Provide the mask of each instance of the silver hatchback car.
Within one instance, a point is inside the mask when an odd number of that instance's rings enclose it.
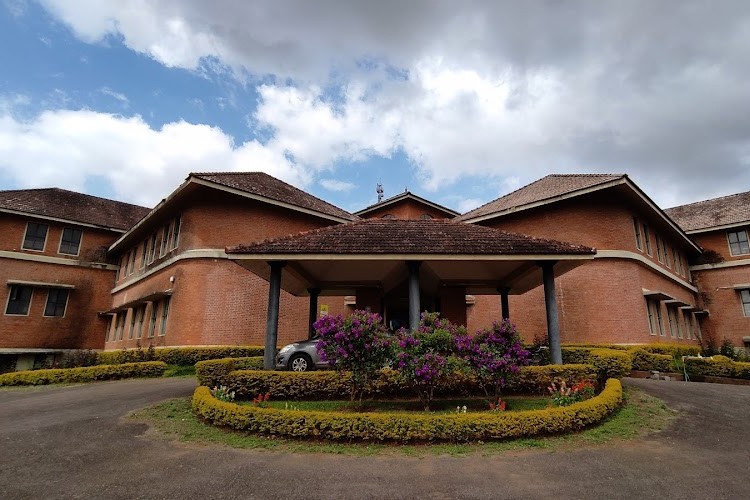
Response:
[[[316,348],[316,345],[319,339],[315,338],[314,339],[304,340],[285,345],[276,356],[275,365],[277,370],[288,370],[300,372],[309,371],[314,369],[325,368],[329,366],[328,362],[321,360]]]

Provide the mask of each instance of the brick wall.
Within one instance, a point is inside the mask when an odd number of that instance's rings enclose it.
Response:
[[[726,338],[730,340],[737,348],[743,346],[743,337],[750,336],[750,318],[744,315],[739,290],[732,288],[737,285],[750,284],[750,264],[742,266],[723,268],[693,272],[693,276],[701,291],[702,304],[710,313],[701,324],[705,339],[712,339],[717,346]]]
[[[421,219],[423,214],[429,215],[435,219],[440,219],[453,218],[444,212],[435,208],[412,199],[404,199],[386,206],[374,209],[361,216],[365,218],[381,218],[388,214],[394,215],[398,219]]]

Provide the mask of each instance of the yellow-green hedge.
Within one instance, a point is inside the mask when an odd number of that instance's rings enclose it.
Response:
[[[674,359],[671,355],[650,353],[643,349],[638,348],[630,351],[632,355],[632,370],[648,371],[657,370],[655,371],[666,372],[675,371]]]
[[[704,358],[700,359],[692,358],[686,358],[685,363],[687,371],[690,376],[709,376],[737,378],[750,380],[750,363],[746,362],[735,362],[724,356],[717,356],[710,358]]]
[[[166,363],[158,361],[131,363],[113,365],[100,365],[85,367],[62,369],[48,369],[12,372],[0,375],[0,386],[41,385],[64,383],[83,382],[141,377],[159,377],[163,375],[167,367]]]
[[[288,410],[240,405],[215,399],[206,386],[199,386],[194,393],[192,407],[197,416],[215,425],[257,433],[290,437],[308,437],[334,440],[413,441],[443,441],[464,442],[468,441],[510,439],[545,434],[555,434],[578,430],[602,420],[614,411],[622,401],[622,387],[618,379],[610,379],[601,393],[594,398],[565,407],[552,407],[547,409],[515,412],[448,414],[368,413],[352,413]]]
[[[639,346],[638,347],[646,351],[654,354],[669,355],[670,357],[697,356],[701,351],[700,345],[694,344],[678,344],[656,343],[654,344],[647,344]]]
[[[175,365],[194,365],[197,361],[212,359],[263,356],[264,347],[260,346],[220,346],[218,347],[158,347],[151,350],[147,349],[135,349],[100,352],[97,360],[98,364],[116,364],[146,361],[163,361],[168,364]],[[148,359],[151,355],[153,359]]]
[[[195,364],[197,378],[200,385],[211,387],[223,385],[227,385],[226,375],[235,370],[263,370],[263,356],[248,357],[215,359],[200,361]]]
[[[319,399],[348,397],[350,389],[349,382],[349,375],[331,371],[317,371],[301,373],[282,371],[237,370],[227,374],[225,370],[231,365],[225,360],[200,362],[196,368],[201,385],[214,386],[225,385],[241,398],[247,398],[268,392],[274,398],[307,399]],[[543,393],[554,379],[564,379],[569,385],[576,381],[584,379],[593,380],[598,374],[591,365],[548,365],[523,367],[517,378],[511,381],[506,389],[509,392]],[[388,396],[409,394],[412,388],[404,383],[395,370],[384,369],[380,371],[378,378],[370,383],[364,393],[373,396]],[[474,394],[481,391],[476,379],[458,371],[442,385],[436,388],[436,394],[444,395],[453,394]]]
[[[621,378],[630,374],[632,367],[631,355],[629,351],[603,348],[575,347],[562,347],[563,362],[567,364],[573,363],[578,364],[589,364],[595,367],[601,380],[605,380],[609,378]]]

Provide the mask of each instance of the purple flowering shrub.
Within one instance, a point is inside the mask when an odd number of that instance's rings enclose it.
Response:
[[[361,402],[364,387],[376,376],[378,372],[391,358],[391,341],[380,315],[356,309],[351,315],[345,318],[341,316],[325,316],[316,321],[313,326],[319,338],[316,348],[322,360],[326,361],[339,372],[346,371],[351,373],[351,401],[358,395]]]
[[[397,331],[396,360],[395,368],[408,383],[415,388],[426,410],[428,410],[436,387],[442,383],[448,375],[454,371],[456,363],[456,339],[465,336],[465,328],[454,325],[448,320],[440,318],[438,313],[431,313],[423,312],[419,326],[414,332],[404,329]]]
[[[517,375],[521,367],[530,364],[530,353],[524,348],[515,326],[506,319],[501,322],[494,322],[491,328],[478,331],[474,337],[466,336],[457,338],[457,347],[459,352],[469,364],[486,393],[491,389],[495,398],[499,397],[501,390],[511,378]]]

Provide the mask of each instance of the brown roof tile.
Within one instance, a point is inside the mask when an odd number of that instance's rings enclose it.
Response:
[[[571,193],[596,186],[614,180],[625,178],[625,174],[553,174],[547,176],[486,204],[459,216],[454,220],[463,221],[484,216]]]
[[[190,176],[266,198],[290,204],[331,216],[349,220],[359,220],[356,216],[267,174],[260,172],[210,172],[206,173],[191,173]]]
[[[103,227],[124,230],[129,229],[149,212],[149,208],[56,188],[14,190],[0,191],[0,209],[4,209],[42,216],[51,217]]]
[[[441,220],[403,220],[369,219],[363,221],[327,227],[295,235],[248,245],[243,245],[227,249],[227,253],[282,254],[411,254],[488,255],[502,254],[509,255],[531,255],[535,254],[556,255],[588,255],[596,252],[591,248],[552,240],[540,239],[481,226]]]
[[[354,213],[359,216],[386,206],[397,203],[401,201],[410,199],[427,206],[432,207],[441,211],[451,218],[455,218],[458,214],[458,212],[414,194],[408,191],[406,191],[368,206]]]
[[[707,229],[714,227],[746,222],[750,222],[750,192],[746,192],[693,203],[666,209],[665,213],[671,218],[685,231],[693,231]]]

